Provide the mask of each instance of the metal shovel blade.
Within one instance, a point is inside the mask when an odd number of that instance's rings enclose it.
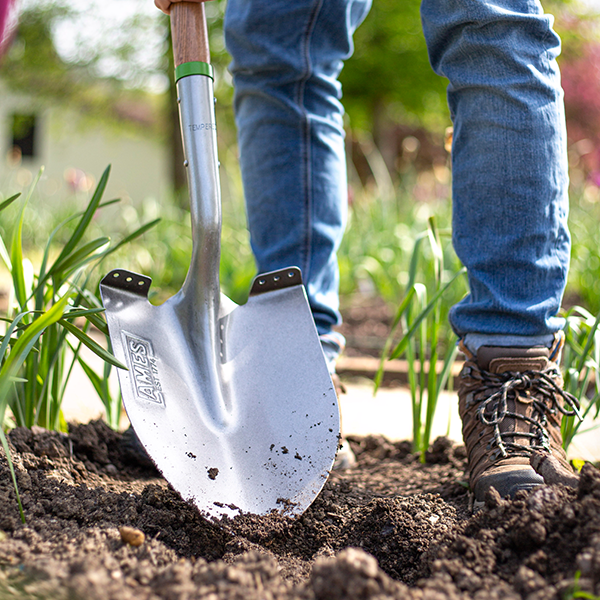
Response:
[[[263,515],[276,509],[289,514],[302,514],[323,487],[334,461],[340,430],[337,397],[327,368],[299,270],[293,267],[256,277],[247,304],[238,306],[220,293],[219,276],[221,215],[213,88],[210,65],[205,62],[179,62],[181,77],[177,84],[189,187],[193,247],[190,267],[182,289],[160,307],[148,303],[150,278],[123,270],[111,271],[100,284],[114,355],[129,368],[118,372],[125,409],[138,437],[164,476],[181,495],[209,515],[232,515],[240,511]],[[171,17],[176,47],[193,48],[198,39],[207,39],[203,4],[181,2],[172,6]],[[188,45],[178,43],[181,31],[190,32]]]
[[[163,475],[184,498],[191,501],[203,512],[213,515],[235,514],[237,510],[263,515],[275,509],[298,515],[310,505],[326,481],[338,444],[339,414],[336,394],[326,367],[298,269],[289,269],[256,278],[248,303],[239,307],[223,296],[221,300],[221,314],[216,321],[218,336],[218,360],[212,365],[211,349],[200,347],[204,334],[188,321],[185,299],[181,292],[162,305],[153,307],[147,300],[150,278],[121,270],[112,271],[102,280],[101,289],[115,356],[129,367],[118,373],[125,408],[136,433]],[[258,293],[261,285],[270,290]]]

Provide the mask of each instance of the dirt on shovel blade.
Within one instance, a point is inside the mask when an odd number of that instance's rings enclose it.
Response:
[[[5,456],[0,456],[0,598],[42,598],[99,600],[288,599],[484,599],[489,598],[541,600],[582,597],[581,592],[600,595],[600,473],[591,465],[584,466],[577,490],[547,485],[508,502],[490,494],[486,507],[473,516],[463,478],[465,451],[444,439],[437,440],[424,466],[405,443],[392,443],[376,437],[350,440],[359,460],[357,469],[332,474],[322,493],[302,517],[293,519],[275,514],[265,517],[243,515],[232,520],[208,521],[181,499],[156,472],[133,463],[118,435],[100,421],[72,427],[69,435],[16,429],[9,436],[28,524],[21,525]]]

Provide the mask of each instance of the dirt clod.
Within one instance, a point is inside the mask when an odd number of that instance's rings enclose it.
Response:
[[[577,489],[579,481],[579,475],[574,472],[570,469],[566,469],[558,460],[555,456],[550,455],[544,452],[534,451],[530,457],[530,463],[537,473],[543,477],[545,483],[549,485],[557,484]]]
[[[121,540],[125,543],[135,547],[141,546],[145,540],[145,536],[143,532],[138,529],[130,527],[124,526],[119,528],[119,532],[121,537]]]

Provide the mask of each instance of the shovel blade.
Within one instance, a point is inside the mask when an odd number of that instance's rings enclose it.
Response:
[[[313,501],[326,481],[336,453],[340,427],[337,397],[325,361],[302,284],[252,295],[246,305],[238,306],[223,296],[216,329],[220,332],[217,369],[206,368],[205,354],[212,350],[195,344],[194,323],[183,322],[185,300],[179,293],[161,306],[153,306],[147,300],[150,278],[119,270],[121,281],[130,277],[129,286],[113,286],[114,271],[105,277],[100,285],[115,356],[129,367],[118,372],[125,410],[139,438],[161,472],[182,497],[193,502],[205,514],[215,516],[246,513],[266,514],[276,509],[287,514],[301,514]]]

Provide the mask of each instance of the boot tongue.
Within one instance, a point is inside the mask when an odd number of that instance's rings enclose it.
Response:
[[[480,368],[486,371],[493,373],[534,371],[541,371],[546,367],[549,361],[549,349],[544,347],[523,348],[515,347],[501,347],[483,346],[478,349],[477,356],[477,362]]]

